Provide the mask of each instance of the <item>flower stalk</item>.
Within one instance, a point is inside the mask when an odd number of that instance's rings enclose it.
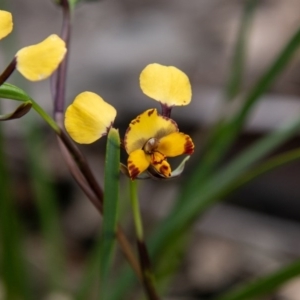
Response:
[[[137,245],[142,273],[143,282],[145,291],[149,300],[158,300],[160,299],[157,293],[155,286],[155,280],[154,275],[151,269],[151,264],[147,248],[145,243],[143,230],[142,219],[140,212],[139,202],[137,192],[137,184],[136,180],[130,180],[130,196],[133,215],[134,224],[135,228],[137,241]]]
[[[5,81],[6,83],[6,81],[14,71],[16,68],[16,57],[14,57],[14,58],[4,71],[2,73],[0,76],[0,87]]]
[[[65,56],[64,60],[60,64],[57,71],[51,79],[51,86],[52,94],[54,101],[54,115],[60,114],[64,114],[65,100],[65,91],[66,87],[67,67],[68,63],[69,51]],[[70,39],[71,33],[71,15],[70,8],[68,0],[61,0],[61,4],[63,15],[63,21],[61,33],[61,38],[65,41],[67,49],[69,50]]]

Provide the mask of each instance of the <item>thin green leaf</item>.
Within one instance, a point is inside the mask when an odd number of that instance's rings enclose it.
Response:
[[[120,140],[118,130],[111,128],[108,135],[106,149],[105,171],[104,194],[103,224],[101,234],[89,258],[87,267],[82,279],[75,297],[76,300],[82,300],[90,298],[91,292],[99,273],[99,263],[100,265],[100,299],[106,299],[111,291],[108,291],[109,275],[110,275],[109,270],[111,270],[114,247],[116,240],[116,233],[119,197],[120,147]]]
[[[276,168],[289,164],[295,161],[300,159],[300,149],[298,148],[297,148],[278,155],[273,157],[261,164],[256,167],[255,167],[244,174],[236,180],[222,193],[222,198],[229,194],[233,191],[246,184],[257,177],[261,175],[271,171]]]
[[[109,271],[111,269],[114,246],[116,241],[116,235],[117,219],[119,195],[119,176],[120,154],[120,139],[118,130],[111,128],[108,134],[106,152],[105,170],[104,191],[104,206],[103,217],[102,240],[102,246],[100,250],[100,268],[101,292],[100,290],[101,299],[106,299],[108,293]]]
[[[248,0],[245,6],[238,35],[237,40],[233,54],[233,58],[232,63],[231,70],[227,86],[226,87],[225,94],[226,100],[232,100],[239,93],[241,88],[245,62],[245,57],[247,46],[246,41],[247,43],[248,33],[250,28],[254,13],[256,7],[258,3],[258,0]]]
[[[32,103],[32,108],[43,118],[58,135],[60,134],[60,129],[59,127],[53,119],[41,108],[37,102],[36,102],[28,95],[21,89],[11,84],[5,83],[0,86],[0,98],[15,100],[24,102],[28,102],[28,101]]]
[[[25,102],[30,101],[32,100],[30,96],[25,92],[21,89],[16,86],[13,85],[8,83],[3,83],[0,87],[0,98],[9,99]]]
[[[275,290],[279,287],[284,283],[293,278],[300,275],[300,260],[298,260],[283,268],[276,272],[259,279],[258,279],[251,283],[247,284],[242,287],[236,288],[234,290],[227,293],[215,299],[216,300],[248,300],[253,299],[257,297],[265,295],[270,292]]]

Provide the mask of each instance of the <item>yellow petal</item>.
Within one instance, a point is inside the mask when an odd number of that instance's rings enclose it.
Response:
[[[157,172],[165,177],[170,177],[171,175],[171,168],[169,164],[166,160],[163,160],[159,163],[155,164],[151,164],[152,168],[153,166]]]
[[[67,50],[65,46],[65,42],[57,35],[53,34],[40,43],[32,46],[25,47],[18,51],[16,55],[17,59],[17,68],[20,73],[27,79],[33,81],[37,81],[45,79],[48,77],[56,70],[60,63],[62,61]]]
[[[183,154],[187,154],[191,155],[194,151],[194,145],[192,139],[187,135],[183,133],[179,132],[175,132],[161,138],[158,145],[157,150],[163,154],[168,157],[172,157],[177,156]]]
[[[180,70],[175,67],[171,66],[165,66],[158,64],[154,63],[149,65],[141,72],[140,77],[140,86],[144,94],[170,107],[175,106],[181,106],[186,105],[190,103],[192,94],[191,90],[191,86],[187,75]]]
[[[115,108],[103,100],[101,97],[94,93],[90,92],[83,92],[77,96],[72,104],[67,108],[65,116],[65,126],[67,131],[72,138],[74,140],[78,143],[84,144],[88,144],[93,142],[100,138],[101,136],[106,135],[114,120],[116,116],[116,112]]]
[[[156,109],[149,109],[140,115],[131,122],[126,132],[124,140],[125,148],[129,154],[135,150],[142,149],[146,142],[151,138],[160,138],[178,130],[177,124],[171,119],[159,115]]]
[[[150,156],[146,154],[143,150],[139,149],[134,151],[129,155],[127,163],[128,163],[128,168],[129,174],[132,180],[134,180],[137,176],[148,168],[150,164]]]
[[[0,40],[5,37],[9,34],[10,34],[13,28],[12,14],[11,13],[6,11],[0,10]]]

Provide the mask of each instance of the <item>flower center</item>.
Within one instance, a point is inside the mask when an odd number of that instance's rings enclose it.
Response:
[[[145,144],[143,148],[143,149],[147,154],[151,154],[152,153],[157,149],[159,142],[160,141],[156,138],[150,138]]]

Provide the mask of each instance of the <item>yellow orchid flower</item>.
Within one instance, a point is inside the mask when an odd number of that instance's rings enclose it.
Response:
[[[9,34],[10,34],[13,28],[12,14],[11,13],[6,11],[0,10],[0,40],[5,37]]]
[[[67,109],[65,115],[65,127],[67,131],[74,141],[81,144],[89,144],[94,142],[102,136],[106,135],[109,129],[112,125],[116,116],[116,112],[115,108],[103,100],[101,97],[94,93],[90,92],[83,92],[76,97],[74,101]]]
[[[126,132],[123,143],[125,149],[129,156],[127,162],[127,167],[121,163],[121,170],[133,180],[137,178],[147,178],[151,177],[160,178],[167,178],[179,176],[183,170],[188,157],[184,159],[177,169],[172,172],[171,167],[167,160],[168,157],[174,157],[184,154],[191,155],[194,151],[194,145],[192,140],[189,135],[180,132],[175,121],[165,115],[159,115],[156,109],[149,109],[132,120]],[[107,134],[113,123],[116,116],[116,112],[115,108],[108,104],[99,95],[89,92],[83,92],[77,96],[72,104],[67,108],[65,116],[65,127],[72,139],[81,144],[88,144],[97,140],[102,136]],[[185,105],[189,103],[191,99],[191,90],[188,78],[184,73],[174,67],[167,67],[156,64],[150,64],[141,72],[141,86],[144,92],[159,100],[167,107],[171,107],[174,105]],[[176,81],[180,89],[175,86]],[[164,76],[161,77],[160,70]],[[164,93],[163,89],[168,89]],[[147,170],[147,173],[142,173]]]
[[[164,177],[171,177],[171,167],[167,161],[167,157],[173,157],[185,154],[191,155],[195,149],[191,137],[179,131],[176,123],[172,119],[159,115],[156,109],[149,109],[140,115],[131,122],[126,132],[124,140],[124,145],[126,150],[129,155],[127,163],[128,163],[128,171],[131,179],[135,179],[140,174],[150,167],[154,169],[156,172]]]
[[[192,95],[191,86],[188,78],[186,74],[177,68],[172,66],[165,66],[155,63],[146,66],[140,75],[140,86],[144,94],[155,100],[160,102],[164,106],[170,108],[174,106],[180,106],[187,105],[190,103]]]

